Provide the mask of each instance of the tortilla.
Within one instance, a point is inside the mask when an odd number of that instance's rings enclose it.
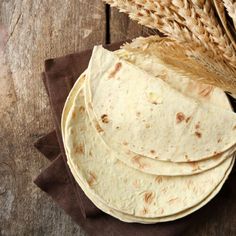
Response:
[[[161,222],[173,221],[186,216],[194,212],[202,207],[208,203],[211,199],[215,197],[222,187],[228,177],[228,176],[232,169],[235,161],[235,157],[232,161],[231,165],[227,171],[224,178],[211,194],[205,199],[201,202],[195,206],[185,211],[172,215],[164,217],[156,218],[148,218],[150,219],[139,217],[135,217],[131,215],[128,215],[114,209],[110,208],[94,196],[79,177],[77,173],[77,171],[72,162],[71,164],[69,159],[68,164],[73,175],[75,179],[82,189],[86,195],[96,206],[97,207],[104,212],[122,221],[129,223],[134,223],[151,224]]]
[[[87,75],[88,79],[86,83],[86,108],[92,110],[96,119],[93,120],[94,125],[109,147],[116,151],[121,149],[151,158],[164,161],[181,162],[200,161],[224,152],[233,147],[236,142],[236,115],[232,112],[217,107],[210,104],[202,103],[196,100],[185,96],[169,86],[166,82],[153,76],[123,60],[120,59],[112,53],[100,47],[95,47],[90,62]]]
[[[114,157],[106,147],[97,133],[91,124],[85,109],[82,90],[80,90],[75,98],[74,103],[69,113],[66,124],[64,138],[64,142],[67,152],[68,159],[74,166],[79,177],[85,183],[87,188],[108,207],[129,215],[146,218],[154,218],[172,215],[191,208],[206,198],[218,185],[222,180],[231,164],[232,158],[226,159],[222,164],[217,167],[205,172],[191,176],[170,177],[149,175],[130,168]]]

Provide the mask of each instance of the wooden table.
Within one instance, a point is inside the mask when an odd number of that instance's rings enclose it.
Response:
[[[0,0],[0,7],[0,235],[81,235],[85,235],[83,231],[43,192],[38,189],[32,182],[39,172],[49,164],[33,147],[33,142],[39,137],[53,129],[52,117],[47,96],[40,77],[44,61],[47,58],[60,56],[89,48],[96,44],[118,41],[136,37],[148,33],[146,29],[129,20],[127,16],[107,7],[99,0]],[[236,235],[236,200],[232,199],[214,213],[202,225],[190,230],[188,235]]]

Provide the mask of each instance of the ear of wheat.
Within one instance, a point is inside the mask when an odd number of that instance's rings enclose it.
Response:
[[[223,0],[225,6],[229,14],[233,21],[235,27],[236,29],[236,2],[233,0]]]
[[[153,36],[146,38],[141,38],[135,39],[133,43],[124,45],[123,48],[132,53],[141,53],[155,56],[162,60],[165,65],[178,72],[184,76],[188,76],[193,79],[216,86],[220,87],[225,90],[236,94],[236,82],[235,78],[236,70],[221,61],[216,60],[211,58],[206,51],[202,51],[196,50],[190,53],[189,51],[184,50],[184,47],[170,39],[166,38],[162,38],[158,36]]]
[[[219,25],[215,16],[210,0],[195,0],[191,2],[184,0],[175,0],[171,1],[167,0],[161,0],[157,1],[149,0],[104,0],[112,6],[117,7],[120,11],[128,13],[131,19],[137,20],[141,24],[152,28],[156,28],[171,38],[175,39],[177,42],[184,43],[193,48],[197,45],[202,46],[209,51],[209,50],[218,58],[222,57],[226,60],[233,66],[236,67],[236,53],[230,41]]]

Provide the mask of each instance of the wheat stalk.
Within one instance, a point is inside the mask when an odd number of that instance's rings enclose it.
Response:
[[[140,38],[134,40],[131,44],[127,44],[122,47],[131,53],[142,53],[145,55],[152,55],[157,57],[163,61],[166,65],[183,75],[199,81],[217,86],[227,91],[231,91],[232,93],[236,93],[236,70],[221,61],[216,60],[210,56],[207,52],[204,52],[197,50],[189,54],[189,51],[185,52],[184,47],[171,40],[167,38],[161,38],[158,36],[150,36],[152,37],[144,38],[140,37]]]
[[[117,8],[122,12],[128,13],[131,19],[137,20],[141,24],[152,28],[156,28],[168,36],[174,39],[178,42],[187,44],[188,46],[192,48],[203,45],[207,49],[212,51],[215,56],[219,59],[223,56],[232,66],[236,67],[236,56],[235,51],[227,36],[224,33],[220,27],[215,16],[210,0],[194,0],[190,3],[186,0],[156,0],[158,1],[150,0],[104,0],[112,6]]]
[[[236,67],[236,54],[233,46],[226,34],[224,33],[222,29],[218,23],[210,0],[194,0],[193,3],[196,10],[196,12],[199,16],[201,21],[206,29],[209,33],[211,39],[218,47],[221,50],[222,54],[227,61],[234,67]]]
[[[221,55],[217,47],[213,44],[212,43],[209,37],[209,34],[205,29],[202,23],[194,10],[191,5],[187,0],[181,1],[175,1],[177,0],[171,1],[161,0],[157,1],[149,0],[133,0],[135,1],[131,1],[141,6],[145,9],[164,17],[171,20],[174,20],[183,25],[187,27],[195,36],[198,40],[207,50],[211,50],[216,56],[217,54],[219,58]]]
[[[232,0],[223,0],[224,4],[224,5],[226,8],[229,14],[233,21],[235,28],[236,26],[236,2]]]
[[[159,31],[181,43],[187,43],[190,47],[189,41],[193,45],[201,45],[201,41],[183,24],[180,24],[180,18],[176,16],[177,22],[174,17],[177,15],[171,16],[171,13],[167,7],[163,7],[163,11],[160,15],[156,12],[145,8],[141,5],[134,2],[136,1],[126,0],[103,0],[112,6],[118,8],[122,12],[127,13],[131,19],[138,21],[139,24],[147,26],[154,29],[158,29]],[[169,17],[162,17],[166,14]]]

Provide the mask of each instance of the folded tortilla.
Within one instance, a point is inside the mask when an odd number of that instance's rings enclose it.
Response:
[[[112,53],[104,49],[100,46],[94,48],[87,73],[88,79],[86,83],[86,108],[93,112],[94,116],[92,121],[98,132],[102,137],[105,143],[112,149],[118,151],[122,149],[127,153],[131,152],[136,154],[163,161],[182,162],[200,161],[222,153],[234,147],[236,142],[236,114],[208,103],[203,103],[197,100],[186,96],[170,86],[164,81],[147,73],[139,68],[121,59]]]

